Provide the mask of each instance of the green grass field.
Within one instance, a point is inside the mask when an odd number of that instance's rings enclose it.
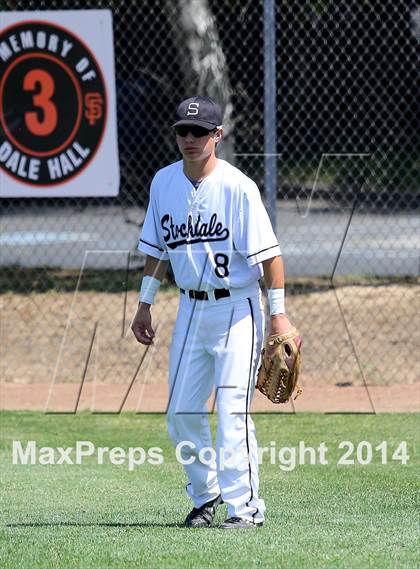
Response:
[[[68,568],[279,568],[343,567],[348,568],[394,568],[419,567],[418,535],[419,519],[416,504],[418,493],[418,416],[401,414],[365,415],[255,415],[259,446],[268,446],[275,440],[277,451],[282,447],[296,447],[300,440],[313,447],[326,442],[329,465],[299,465],[287,472],[266,460],[261,467],[261,494],[267,504],[267,519],[263,529],[225,532],[217,528],[194,530],[178,527],[191,507],[185,493],[185,476],[169,442],[163,415],[124,414],[119,416],[80,414],[70,417],[27,412],[4,412],[1,416],[1,550],[0,565],[3,569]],[[161,447],[165,463],[160,465],[142,464],[130,472],[127,464],[115,465],[106,460],[99,466],[95,458],[86,458],[82,465],[12,465],[12,440],[35,440],[38,447],[74,446],[77,440],[88,440],[100,447]],[[383,441],[388,443],[387,464],[381,464],[381,452],[374,450],[371,464],[336,465],[344,451],[337,447],[344,440],[353,442],[368,441],[374,447]],[[409,458],[406,465],[390,458],[400,442],[406,440]],[[226,517],[225,505],[218,509],[216,525]]]

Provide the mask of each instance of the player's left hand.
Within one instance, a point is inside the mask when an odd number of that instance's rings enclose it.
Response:
[[[282,334],[288,332],[294,328],[285,314],[277,314],[270,317],[269,335],[273,335]],[[272,350],[274,354],[275,348],[277,347],[273,346]],[[271,356],[270,351],[268,351],[268,355]]]

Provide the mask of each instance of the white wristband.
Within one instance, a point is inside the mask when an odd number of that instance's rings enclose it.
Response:
[[[276,288],[274,289],[267,289],[269,306],[270,310],[270,315],[285,314],[285,288]]]
[[[160,285],[161,281],[153,277],[149,276],[144,276],[142,280],[139,297],[140,302],[143,302],[151,305],[154,304],[155,296]]]

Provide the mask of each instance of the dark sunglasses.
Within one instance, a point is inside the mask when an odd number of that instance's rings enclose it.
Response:
[[[193,135],[193,137],[197,138],[209,135],[211,133],[216,132],[217,128],[210,130],[199,126],[191,125],[181,125],[175,127],[175,131],[177,135],[183,137],[187,136],[189,132]]]

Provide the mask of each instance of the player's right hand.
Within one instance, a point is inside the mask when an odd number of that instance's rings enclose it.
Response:
[[[150,309],[150,305],[141,302],[137,311],[132,324],[131,328],[138,342],[146,345],[150,345],[153,343],[153,339],[155,335],[152,325]]]

